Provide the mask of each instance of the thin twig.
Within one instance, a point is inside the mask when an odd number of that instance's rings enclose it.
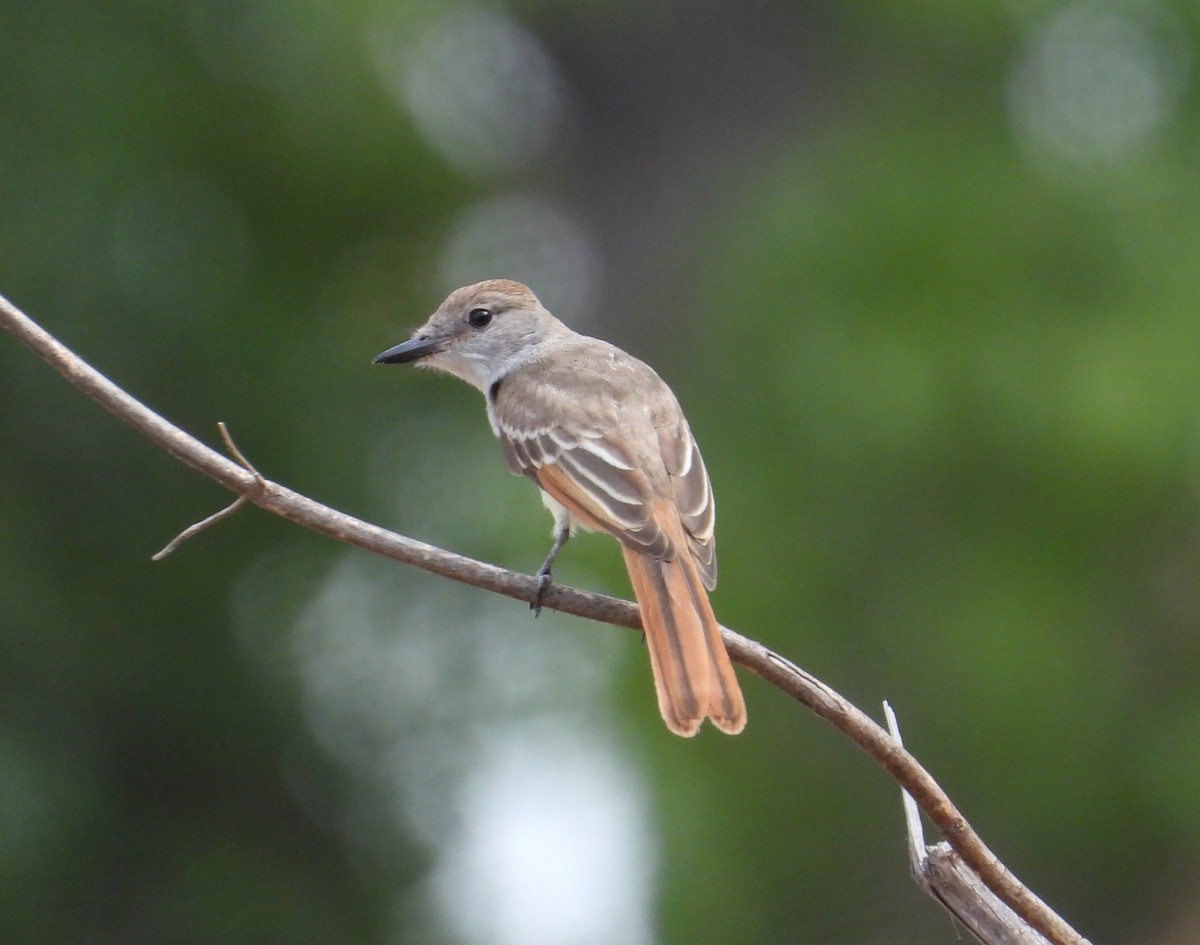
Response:
[[[227,449],[242,466],[252,473],[261,481],[266,481],[257,469],[244,455],[233,440],[227,426],[224,421],[218,421],[217,425],[222,439],[225,444]]]
[[[448,578],[531,603],[538,593],[538,579],[464,557],[356,519],[263,478],[224,457],[159,416],[91,367],[0,296],[0,323],[75,386],[172,455],[264,509],[333,538]],[[984,884],[1053,945],[1088,945],[1087,941],[1022,884],[985,845],[930,774],[894,738],[825,683],[756,642],[723,627],[724,642],[733,658],[840,729],[881,765],[911,795],[954,850]],[[548,608],[628,628],[641,629],[637,606],[630,602],[554,584],[542,595],[541,603]]]
[[[223,509],[188,527],[181,532],[162,549],[150,557],[152,561],[158,561],[173,553],[181,544],[208,528],[233,514],[250,500],[250,493],[244,493]],[[242,453],[233,440],[224,422],[219,420],[217,425],[221,436],[228,450],[240,464],[255,476],[258,488],[265,487],[266,480]]]
[[[151,556],[151,560],[158,561],[173,553],[181,544],[213,525],[234,513],[249,501],[247,495],[240,495],[224,508],[202,520],[188,527],[181,532],[159,551]]]

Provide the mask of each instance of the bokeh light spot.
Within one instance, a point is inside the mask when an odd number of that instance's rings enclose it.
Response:
[[[1107,0],[1080,0],[1030,31],[1010,77],[1009,112],[1019,141],[1036,163],[1080,164],[1119,161],[1160,130],[1173,117],[1188,65],[1187,47],[1178,24],[1168,12],[1154,2],[1124,3]]]
[[[561,126],[565,108],[561,81],[552,59],[531,33],[501,10],[448,3],[440,15],[423,20],[410,14],[373,24],[371,39],[373,61],[384,86],[408,112],[426,140],[456,167],[474,174],[487,174],[516,168],[544,152]]]
[[[538,724],[506,731],[490,745],[462,785],[456,802],[463,820],[459,836],[449,844],[433,882],[434,895],[448,925],[465,941],[482,945],[552,945],[563,942],[588,945],[618,942],[635,945],[651,942],[654,858],[644,789],[626,759],[594,731],[555,724]]]

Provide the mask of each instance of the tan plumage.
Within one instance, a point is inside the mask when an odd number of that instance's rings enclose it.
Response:
[[[549,498],[561,535],[543,569],[547,576],[554,554],[574,524],[608,533],[620,540],[634,591],[640,605],[660,708],[668,727],[679,735],[693,736],[707,716],[724,732],[738,733],[746,722],[744,702],[705,590],[716,586],[713,494],[701,456],[673,392],[650,367],[608,343],[575,333],[549,314],[525,286],[505,280],[493,280],[456,290],[411,340],[378,356],[381,361],[420,361],[465,379],[486,393],[489,417],[511,471],[534,480]]]

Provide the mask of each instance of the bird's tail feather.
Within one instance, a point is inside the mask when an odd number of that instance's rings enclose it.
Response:
[[[642,616],[661,714],[670,731],[682,736],[694,736],[705,718],[711,718],[717,729],[735,735],[745,727],[746,711],[743,697],[719,631],[719,627],[696,567],[684,549],[670,559],[657,559],[623,546],[625,561]]]

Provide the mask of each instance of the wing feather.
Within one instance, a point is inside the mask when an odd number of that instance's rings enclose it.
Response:
[[[717,574],[715,554],[715,504],[709,478],[701,454],[681,413],[677,413],[678,422],[659,428],[659,444],[674,490],[674,497],[692,554],[696,562],[705,587],[711,590],[716,586]]]
[[[594,453],[583,449],[563,450],[556,461],[569,467],[576,478],[587,481],[618,503],[631,506],[641,506],[646,500],[648,491],[641,475],[635,471],[614,466]]]

